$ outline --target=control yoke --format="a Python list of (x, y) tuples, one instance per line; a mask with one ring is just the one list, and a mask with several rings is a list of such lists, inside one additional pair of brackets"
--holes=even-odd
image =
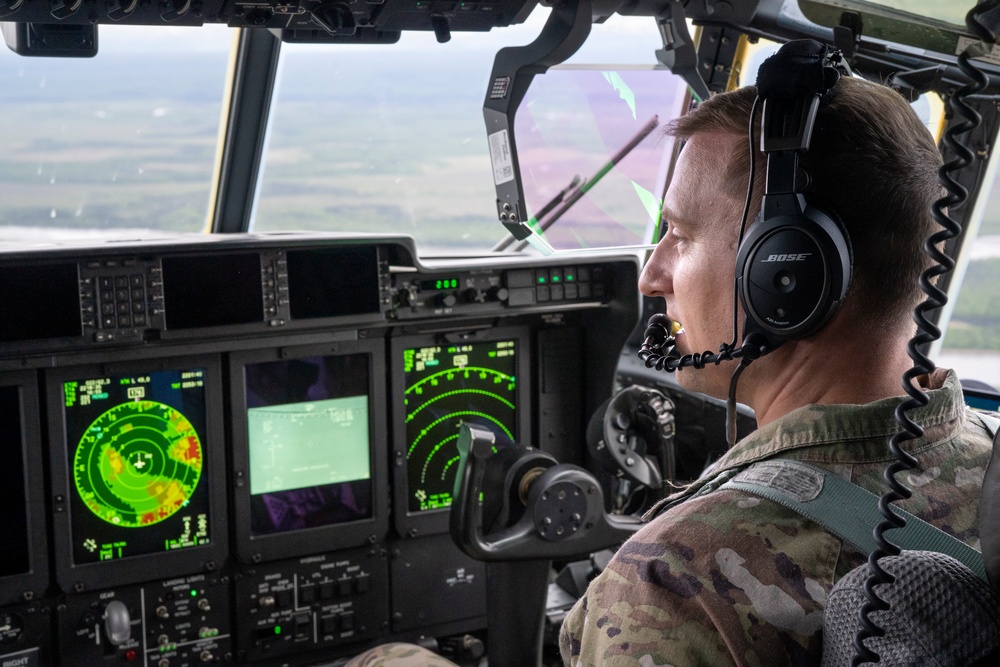
[[(530, 466), (513, 464), (504, 478), (504, 489), (482, 489), (488, 460), (494, 454), (494, 435), (489, 431), (466, 424), (461, 427), (458, 443), (460, 458), (454, 489), (450, 523), (452, 537), (462, 550), (472, 558), (483, 561), (543, 560), (578, 557), (603, 549), (620, 545), (642, 525), (638, 518), (609, 515), (604, 510), (604, 495), (596, 478), (589, 471), (574, 465), (557, 463), (548, 455), (529, 449), (520, 457), (534, 461)], [(523, 514), (509, 525), (487, 535), (483, 534), (483, 510), (480, 501), (481, 494), (501, 494), (510, 498), (516, 491), (524, 505)]]

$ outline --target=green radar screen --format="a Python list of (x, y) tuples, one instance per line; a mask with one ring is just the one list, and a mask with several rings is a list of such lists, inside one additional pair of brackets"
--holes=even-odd
[(144, 400), (119, 404), (100, 415), (86, 430), (76, 451), (73, 470), (76, 487), (85, 505), (99, 518), (109, 523), (126, 528), (138, 528), (164, 521), (186, 506), (198, 485), (202, 470), (202, 446), (197, 432), (189, 420), (175, 408), (158, 402)]
[(412, 513), (446, 508), (451, 505), (453, 486), (459, 458), (457, 443), (461, 426), (467, 422), (494, 432), (497, 446), (512, 444), (516, 439), (516, 341), (508, 340), (404, 349), (405, 401), (406, 414), (408, 511)]

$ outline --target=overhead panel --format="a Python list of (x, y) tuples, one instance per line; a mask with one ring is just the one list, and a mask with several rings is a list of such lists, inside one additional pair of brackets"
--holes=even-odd
[(441, 36), (451, 31), (487, 31), (495, 27), (523, 22), (537, 4), (536, 0), (320, 0), (258, 1), (206, 0), (166, 0), (159, 2), (141, 2), (137, 0), (108, 0), (104, 2), (85, 2), (81, 0), (51, 0), (47, 1), (0, 0), (0, 22), (69, 25), (106, 24), (196, 26), (208, 23), (223, 23), (233, 27), (252, 27), (298, 31), (315, 31), (319, 34), (350, 36), (367, 31), (433, 30)]

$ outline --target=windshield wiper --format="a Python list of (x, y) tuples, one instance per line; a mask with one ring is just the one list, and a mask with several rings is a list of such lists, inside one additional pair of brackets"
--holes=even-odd
[[(659, 124), (658, 114), (654, 116), (618, 150), (610, 158), (591, 178), (582, 180), (579, 175), (574, 175), (571, 182), (542, 207), (536, 215), (531, 217), (526, 223), (534, 235), (541, 235), (546, 231), (623, 159), (643, 141)], [(498, 252), (505, 250), (517, 240), (511, 233), (494, 246), (493, 251)], [(514, 251), (521, 251), (530, 241), (526, 239), (521, 241), (514, 247)]]

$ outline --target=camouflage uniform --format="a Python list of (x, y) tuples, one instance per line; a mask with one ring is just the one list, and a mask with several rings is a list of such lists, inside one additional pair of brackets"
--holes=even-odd
[(393, 643), (378, 646), (352, 658), (344, 667), (457, 667), (454, 663), (426, 649), (412, 644), (402, 643)]
[[(824, 405), (803, 407), (762, 428), (736, 444), (699, 479), (649, 512), (653, 520), (623, 545), (604, 572), (595, 579), (564, 621), (559, 644), (565, 664), (574, 667), (629, 665), (653, 666), (820, 664), (821, 621), (826, 598), (835, 581), (865, 560), (864, 556), (816, 524), (784, 506), (738, 490), (713, 490), (749, 463), (776, 457), (798, 459), (816, 464), (881, 496), (885, 489), (882, 473), (892, 456), (887, 447), (888, 438), (898, 430), (892, 412), (901, 399), (888, 399), (865, 405)], [(948, 371), (937, 371), (932, 378), (929, 404), (910, 415), (925, 428), (925, 436), (906, 448), (919, 459), (921, 468), (898, 476), (915, 494), (898, 505), (978, 548), (978, 509), (980, 489), (992, 447), (991, 438), (978, 417), (965, 408), (958, 379)]]

